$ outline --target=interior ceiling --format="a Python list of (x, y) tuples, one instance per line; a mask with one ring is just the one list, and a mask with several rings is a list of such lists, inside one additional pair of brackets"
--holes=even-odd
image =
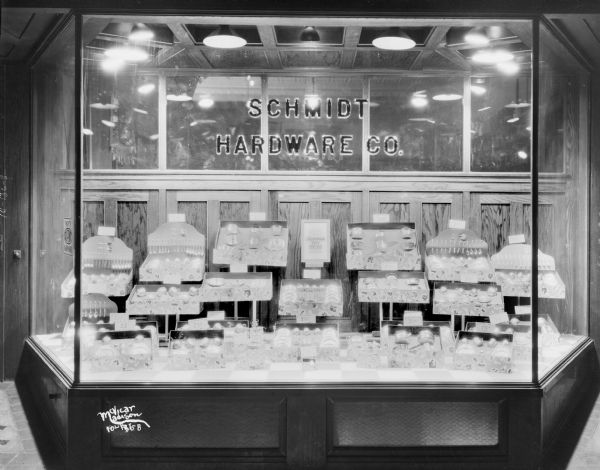
[[(153, 65), (164, 67), (197, 67), (207, 69), (231, 70), (250, 69), (271, 69), (275, 70), (304, 68), (321, 69), (376, 69), (485, 71), (485, 66), (475, 67), (469, 58), (476, 47), (464, 43), (463, 36), (470, 27), (408, 25), (402, 29), (416, 42), (416, 47), (407, 51), (388, 51), (376, 49), (370, 42), (386, 27), (380, 26), (315, 26), (321, 39), (317, 44), (303, 44), (299, 39), (303, 26), (293, 25), (267, 25), (229, 24), (236, 32), (247, 40), (247, 47), (233, 50), (214, 49), (203, 45), (203, 39), (215, 29), (215, 25), (193, 24), (184, 21), (165, 24), (150, 23), (146, 25), (155, 32), (155, 39), (146, 45), (153, 58)], [(88, 46), (90, 60), (99, 59), (104, 50), (116, 42), (125, 42), (133, 23), (113, 23), (107, 19), (104, 24), (99, 20), (92, 22)], [(525, 67), (530, 62), (531, 40), (524, 27), (503, 25), (492, 44), (512, 50)]]
[[(418, 44), (413, 50), (402, 52), (379, 51), (370, 45), (372, 38), (380, 28), (376, 26), (353, 25), (349, 26), (317, 26), (322, 42), (316, 47), (301, 46), (297, 37), (303, 25), (298, 25), (296, 19), (281, 25), (256, 26), (251, 24), (235, 25), (237, 31), (249, 40), (249, 45), (241, 50), (211, 50), (202, 45), (202, 38), (214, 28), (215, 21), (203, 25), (173, 18), (174, 23), (150, 25), (157, 35), (151, 49), (156, 65), (235, 69), (250, 68), (281, 69), (303, 67), (320, 67), (348, 69), (375, 68), (398, 68), (412, 70), (443, 69), (471, 70), (472, 66), (469, 56), (472, 51), (453, 39), (453, 34), (463, 32), (465, 27), (428, 26), (424, 23), (406, 29)], [(0, 62), (17, 62), (27, 60), (66, 13), (24, 8), (3, 8), (1, 17)], [(600, 14), (547, 15), (549, 19), (564, 33), (591, 63), (600, 69)], [(83, 40), (88, 44), (95, 40), (105, 47), (117, 41), (124, 41), (132, 23), (119, 23), (101, 18), (92, 18), (86, 21)], [(512, 23), (504, 37), (497, 40), (497, 44), (528, 54), (532, 42), (524, 31), (514, 31)]]

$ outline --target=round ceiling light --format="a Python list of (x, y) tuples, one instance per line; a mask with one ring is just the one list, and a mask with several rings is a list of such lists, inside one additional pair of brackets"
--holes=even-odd
[(416, 42), (407, 35), (404, 31), (397, 27), (393, 27), (381, 33), (375, 38), (372, 41), (373, 46), (385, 50), (406, 50), (411, 49), (416, 46)]
[(484, 28), (479, 27), (475, 27), (470, 30), (465, 34), (464, 39), (466, 43), (477, 46), (485, 46), (489, 44), (490, 40), (485, 32)]
[(476, 63), (489, 65), (494, 64), (498, 64), (503, 62), (507, 62), (513, 60), (514, 56), (511, 52), (503, 49), (487, 49), (478, 51), (473, 54), (472, 59)]
[(421, 93), (414, 93), (411, 98), (410, 103), (412, 107), (417, 108), (422, 108), (426, 107), (429, 103), (429, 102), (426, 95)]
[(148, 59), (149, 56), (147, 52), (140, 48), (137, 47), (123, 46), (107, 49), (104, 53), (107, 58), (114, 59), (129, 62), (142, 62)]
[(239, 48), (245, 46), (248, 41), (236, 33), (227, 25), (221, 25), (207, 36), (204, 38), (203, 42), (206, 46), (214, 48), (229, 49)]
[(311, 26), (307, 26), (301, 31), (300, 36), (299, 38), (301, 42), (319, 42), (320, 40), (320, 36), (318, 32), (315, 28)]
[(213, 99), (207, 96), (200, 98), (198, 102), (198, 106), (203, 109), (207, 109), (211, 108), (214, 104), (215, 103)]
[(505, 62), (499, 62), (496, 66), (498, 70), (499, 71), (506, 75), (514, 75), (518, 73), (520, 69), (520, 67), (516, 62), (512, 61), (509, 61)]
[(125, 63), (124, 61), (120, 59), (110, 58), (106, 58), (101, 62), (101, 66), (104, 71), (109, 72), (116, 72), (124, 67)]
[(431, 98), (435, 101), (442, 101), (440, 102), (454, 101), (462, 99), (462, 95), (454, 93), (443, 93), (435, 95)]
[(486, 92), (487, 91), (486, 88), (480, 85), (471, 85), (471, 92), (473, 95), (480, 96), (484, 95)]
[(138, 93), (142, 94), (143, 95), (149, 94), (155, 90), (155, 84), (153, 83), (144, 83), (137, 88)]
[(143, 23), (136, 23), (133, 27), (128, 37), (130, 41), (139, 42), (148, 41), (154, 38), (154, 32), (150, 29)]

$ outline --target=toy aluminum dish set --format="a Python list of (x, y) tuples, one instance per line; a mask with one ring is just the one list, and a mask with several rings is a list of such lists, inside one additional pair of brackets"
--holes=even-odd
[(423, 272), (409, 271), (361, 271), (358, 275), (358, 300), (361, 302), (374, 302), (386, 303), (390, 302), (401, 303), (429, 303), (430, 297), (430, 291), (428, 283)]
[(470, 230), (452, 228), (445, 230), (426, 244), (426, 257), (425, 264), (427, 278), (431, 281), (494, 282), (494, 270), (489, 258), (487, 243), (480, 239)]
[(169, 336), (169, 362), (171, 367), (178, 370), (201, 369), (219, 369), (225, 367), (224, 346), (224, 334), (223, 330), (171, 330)]
[[(132, 288), (133, 264), (133, 250), (127, 247), (124, 242), (114, 236), (115, 228), (105, 227), (99, 227), (98, 235), (87, 239), (82, 246), (82, 294), (98, 293), (107, 296), (126, 296)], [(61, 297), (70, 298), (74, 297), (75, 279), (73, 269), (61, 285)]]
[(396, 270), (421, 271), (421, 257), (417, 241), (414, 223), (355, 223), (347, 225), (347, 251), (346, 258), (348, 270)]
[(510, 373), (512, 369), (513, 341), (513, 334), (505, 334), (483, 333), (468, 331), (460, 331), (455, 348), (454, 359), (454, 368), (460, 370), (468, 370), (483, 371), (501, 373)]
[(87, 361), (83, 364), (88, 363), (91, 370), (101, 372), (142, 369), (151, 367), (153, 358), (152, 336), (150, 331), (141, 329), (139, 330), (98, 332), (90, 345), (87, 355)]
[(337, 279), (311, 279), (293, 280), (287, 279), (281, 281), (279, 304), (279, 316), (294, 316), (298, 319), (308, 316), (320, 317), (325, 316), (341, 317), (343, 313), (343, 293), (341, 280)]
[[(518, 243), (506, 246), (499, 252), (491, 257), (491, 261), (496, 271), (497, 282), (502, 288), (504, 296), (531, 297), (531, 275), (532, 249), (531, 245)], [(554, 258), (538, 250), (538, 296), (541, 298), (564, 299), (566, 292), (565, 285), (556, 271)]]
[(488, 316), (504, 312), (504, 304), (501, 289), (497, 286), (493, 284), (449, 283), (436, 283), (434, 291), (433, 302), (433, 313), (437, 315), (479, 316)]
[(252, 266), (262, 266), (285, 267), (287, 263), (288, 231), (287, 222), (281, 221), (222, 221), (219, 230), (215, 247), (213, 251), (213, 263), (220, 265), (228, 265), (236, 263)]
[(148, 236), (148, 256), (140, 267), (140, 282), (158, 282), (176, 284), (183, 282), (198, 282), (202, 281), (205, 269), (205, 237), (195, 229), (192, 225), (185, 223), (185, 218), (183, 214), (170, 214), (170, 220), (183, 220), (178, 222), (171, 221), (160, 226)]
[(386, 344), (389, 367), (396, 368), (436, 368), (442, 352), (439, 328), (435, 326), (412, 326), (388, 325), (388, 334), (385, 340)]

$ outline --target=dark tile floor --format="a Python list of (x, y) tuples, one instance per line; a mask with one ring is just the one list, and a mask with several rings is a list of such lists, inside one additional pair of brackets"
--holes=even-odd
[[(11, 411), (20, 435), (23, 446), (23, 451), (18, 453), (0, 453), (0, 470), (62, 470), (59, 457), (46, 438), (40, 424), (27, 419), (13, 382), (0, 382), (0, 390), (5, 390), (9, 398)], [(588, 417), (579, 440), (575, 445), (573, 454), (559, 460), (569, 463), (552, 465), (552, 470), (560, 468), (570, 470), (600, 470), (600, 396)]]

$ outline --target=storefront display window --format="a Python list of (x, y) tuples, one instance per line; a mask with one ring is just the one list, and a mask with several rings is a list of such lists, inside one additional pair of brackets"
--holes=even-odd
[[(586, 71), (556, 60), (568, 54), (542, 35), (541, 62), (535, 63), (531, 21), (484, 21), (488, 46), (469, 44), (470, 20), (448, 22), (383, 19), (391, 33), (374, 19), (318, 19), (312, 29), (290, 25), (290, 18), (263, 18), (254, 25), (217, 27), (216, 18), (173, 17), (167, 26), (151, 15), (134, 24), (102, 17), (83, 19), (82, 80), (59, 105), (82, 90), (81, 193), (75, 193), (75, 153), (68, 153), (68, 162), (40, 158), (62, 192), (60, 196), (38, 189), (38, 199), (61, 200), (65, 206), (49, 212), (66, 233), (77, 202), (81, 207), (81, 245), (69, 248), (81, 255), (80, 284), (63, 240), (57, 235), (48, 251), (60, 281), (35, 294), (38, 310), (50, 305), (51, 325), (34, 329), (38, 342), (85, 382), (208, 382), (467, 383), (529, 383), (552, 370), (586, 339), (586, 309), (586, 212), (572, 210), (580, 200), (587, 200), (587, 153), (578, 143), (584, 115)], [(39, 121), (37, 153), (52, 129)], [(155, 36), (131, 39), (141, 23)], [(549, 92), (579, 86), (556, 101)], [(48, 85), (41, 78), (34, 83), (40, 100)], [(75, 145), (69, 134), (52, 133), (63, 138), (65, 148)], [(74, 344), (79, 344), (79, 362), (73, 363)], [(534, 133), (540, 133), (538, 150), (532, 148)], [(56, 109), (55, 105), (39, 102), (39, 109)], [(41, 77), (46, 63), (41, 61), (35, 75)], [(539, 82), (534, 82), (534, 66), (540, 66)], [(217, 43), (226, 31), (227, 49)], [(385, 39), (401, 49), (389, 51)], [(81, 308), (68, 307), (77, 298)]]

